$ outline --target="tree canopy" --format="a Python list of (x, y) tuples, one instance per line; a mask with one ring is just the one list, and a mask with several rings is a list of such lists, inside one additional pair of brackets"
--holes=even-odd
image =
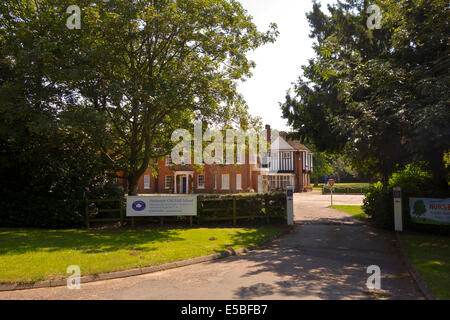
[(450, 147), (450, 129), (446, 123), (450, 117), (449, 98), (449, 73), (450, 59), (448, 54), (449, 10), (447, 1), (437, 0), (426, 0), (400, 1), (388, 0), (370, 1), (380, 7), (382, 13), (381, 28), (372, 30), (367, 27), (369, 1), (357, 0), (347, 0), (328, 7), (330, 14), (325, 14), (319, 3), (314, 3), (313, 9), (307, 16), (311, 29), (310, 36), (316, 40), (314, 48), (316, 54), (303, 69), (302, 75), (282, 105), (283, 115), (294, 128), (301, 139), (312, 141), (320, 151), (344, 152), (351, 160), (354, 167), (360, 172), (380, 175), (386, 184), (390, 174), (400, 167), (415, 160), (425, 160), (437, 183), (446, 189), (449, 170), (444, 163), (444, 156)]
[[(250, 77), (254, 63), (246, 58), (246, 53), (276, 39), (277, 27), (272, 24), (267, 32), (258, 31), (251, 18), (237, 0), (166, 0), (100, 1), (94, 4), (87, 0), (77, 1), (81, 13), (80, 28), (68, 29), (65, 21), (74, 17), (65, 10), (74, 3), (68, 0), (5, 1), (0, 4), (0, 39), (2, 43), (0, 65), (2, 72), (2, 108), (4, 117), (14, 117), (18, 106), (30, 117), (46, 113), (57, 122), (66, 112), (74, 119), (97, 120), (98, 126), (91, 126), (86, 121), (84, 135), (97, 143), (97, 150), (108, 160), (111, 169), (123, 172), (128, 181), (130, 195), (136, 193), (138, 180), (146, 170), (173, 147), (171, 136), (175, 129), (187, 127), (194, 119), (227, 125), (247, 125), (252, 122), (243, 99), (236, 90), (237, 82)], [(69, 129), (75, 124), (67, 123)]]

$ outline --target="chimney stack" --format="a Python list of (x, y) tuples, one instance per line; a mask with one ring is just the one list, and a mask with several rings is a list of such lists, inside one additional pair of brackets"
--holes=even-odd
[(271, 140), (271, 127), (270, 125), (266, 125), (265, 128), (266, 128), (267, 140), (267, 141), (270, 145), (272, 141)]

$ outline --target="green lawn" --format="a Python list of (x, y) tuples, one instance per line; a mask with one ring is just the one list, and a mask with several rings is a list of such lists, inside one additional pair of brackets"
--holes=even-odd
[(223, 251), (228, 247), (235, 249), (260, 244), (265, 240), (283, 230), (285, 226), (265, 226), (250, 228), (218, 228), (139, 230), (100, 231), (88, 230), (58, 230), (0, 229), (0, 283), (17, 282), (33, 282), (41, 280), (65, 278), (69, 276), (66, 272), (67, 267), (71, 265), (80, 265), (82, 275), (96, 274), (162, 264), (215, 253)]
[(450, 237), (425, 234), (409, 233), (401, 233), (401, 240), (410, 260), (414, 265), (417, 271), (427, 283), (433, 293), (440, 299), (450, 300)]
[(333, 205), (332, 208), (346, 213), (356, 218), (361, 219), (367, 219), (368, 217), (363, 211), (361, 206), (349, 205)]

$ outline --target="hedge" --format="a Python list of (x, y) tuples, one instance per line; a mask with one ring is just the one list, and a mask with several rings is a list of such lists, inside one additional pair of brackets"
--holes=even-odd
[[(196, 223), (228, 221), (235, 225), (241, 221), (265, 221), (266, 223), (279, 222), (284, 222), (286, 219), (286, 194), (283, 192), (259, 194), (241, 194), (231, 195), (223, 194), (197, 195), (197, 215), (195, 218)], [(90, 200), (85, 204), (88, 210), (87, 216), (89, 217), (88, 225), (93, 222), (121, 221), (120, 212), (120, 202), (122, 205), (122, 211), (125, 206), (125, 199), (111, 199), (109, 202)], [(132, 219), (122, 217), (128, 221), (139, 221), (154, 222), (160, 221), (165, 223), (178, 222), (186, 223), (191, 219), (188, 217), (142, 217)]]
[[(279, 220), (286, 218), (286, 193), (268, 193), (266, 194), (238, 195), (210, 195), (198, 197), (198, 217), (199, 221), (213, 221), (228, 220), (233, 221), (245, 219), (247, 220), (264, 219), (268, 221), (275, 219)], [(235, 215), (233, 213), (235, 207)]]
[[(352, 187), (340, 186), (336, 186), (334, 187), (333, 188), (333, 193), (336, 194), (365, 194), (369, 189), (369, 187)], [(329, 186), (325, 186), (322, 190), (322, 194), (330, 194), (330, 188)]]
[(403, 224), (404, 230), (422, 231), (443, 234), (450, 234), (450, 226), (442, 225), (434, 225), (416, 224), (411, 221), (409, 202), (409, 198), (449, 198), (448, 190), (443, 190), (437, 189), (431, 177), (430, 173), (423, 170), (419, 167), (414, 165), (408, 165), (404, 170), (394, 173), (387, 186), (383, 186), (380, 182), (369, 187), (364, 200), (363, 210), (369, 216), (376, 226), (392, 230), (394, 229), (393, 187), (398, 186), (402, 188), (402, 208)]

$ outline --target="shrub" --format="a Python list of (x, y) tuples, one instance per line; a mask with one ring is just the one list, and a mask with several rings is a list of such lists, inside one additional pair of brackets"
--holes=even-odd
[(245, 218), (249, 220), (270, 217), (278, 220), (286, 218), (286, 194), (283, 192), (279, 193), (275, 192), (263, 194), (225, 195), (202, 195), (198, 197), (198, 218), (205, 219), (216, 220), (214, 219), (232, 220), (233, 216), (233, 199), (236, 199), (236, 217), (239, 218), (252, 216), (252, 218)]
[[(338, 194), (362, 194), (366, 193), (369, 189), (368, 187), (353, 187), (339, 186), (335, 186), (333, 189), (333, 193)], [(329, 194), (331, 193), (330, 188), (329, 186), (324, 186), (322, 192), (322, 194)]]
[(431, 174), (423, 169), (420, 165), (414, 164), (410, 164), (405, 167), (405, 169), (394, 173), (387, 186), (383, 186), (380, 182), (369, 187), (366, 193), (366, 197), (364, 200), (363, 209), (366, 214), (371, 218), (375, 225), (379, 227), (393, 229), (394, 225), (393, 192), (393, 188), (397, 186), (402, 188), (402, 203), (404, 228), (408, 229), (411, 225), (410, 217), (409, 198), (413, 197), (436, 198), (443, 198), (448, 197), (447, 191), (443, 190), (437, 189), (433, 183)]
[(384, 228), (393, 228), (394, 223), (393, 200), (393, 191), (391, 187), (385, 187), (379, 182), (368, 188), (364, 201), (363, 208), (364, 212), (370, 217), (376, 226)]
[[(28, 193), (26, 189), (24, 193), (9, 193), (0, 203), (2, 210), (0, 210), (0, 227), (26, 227), (49, 228), (70, 228), (83, 226), (85, 222), (85, 202), (82, 196), (75, 195), (72, 197), (62, 198), (59, 195)], [(123, 191), (115, 183), (109, 182), (92, 186), (85, 196), (98, 199), (107, 198), (119, 198), (123, 196)]]

